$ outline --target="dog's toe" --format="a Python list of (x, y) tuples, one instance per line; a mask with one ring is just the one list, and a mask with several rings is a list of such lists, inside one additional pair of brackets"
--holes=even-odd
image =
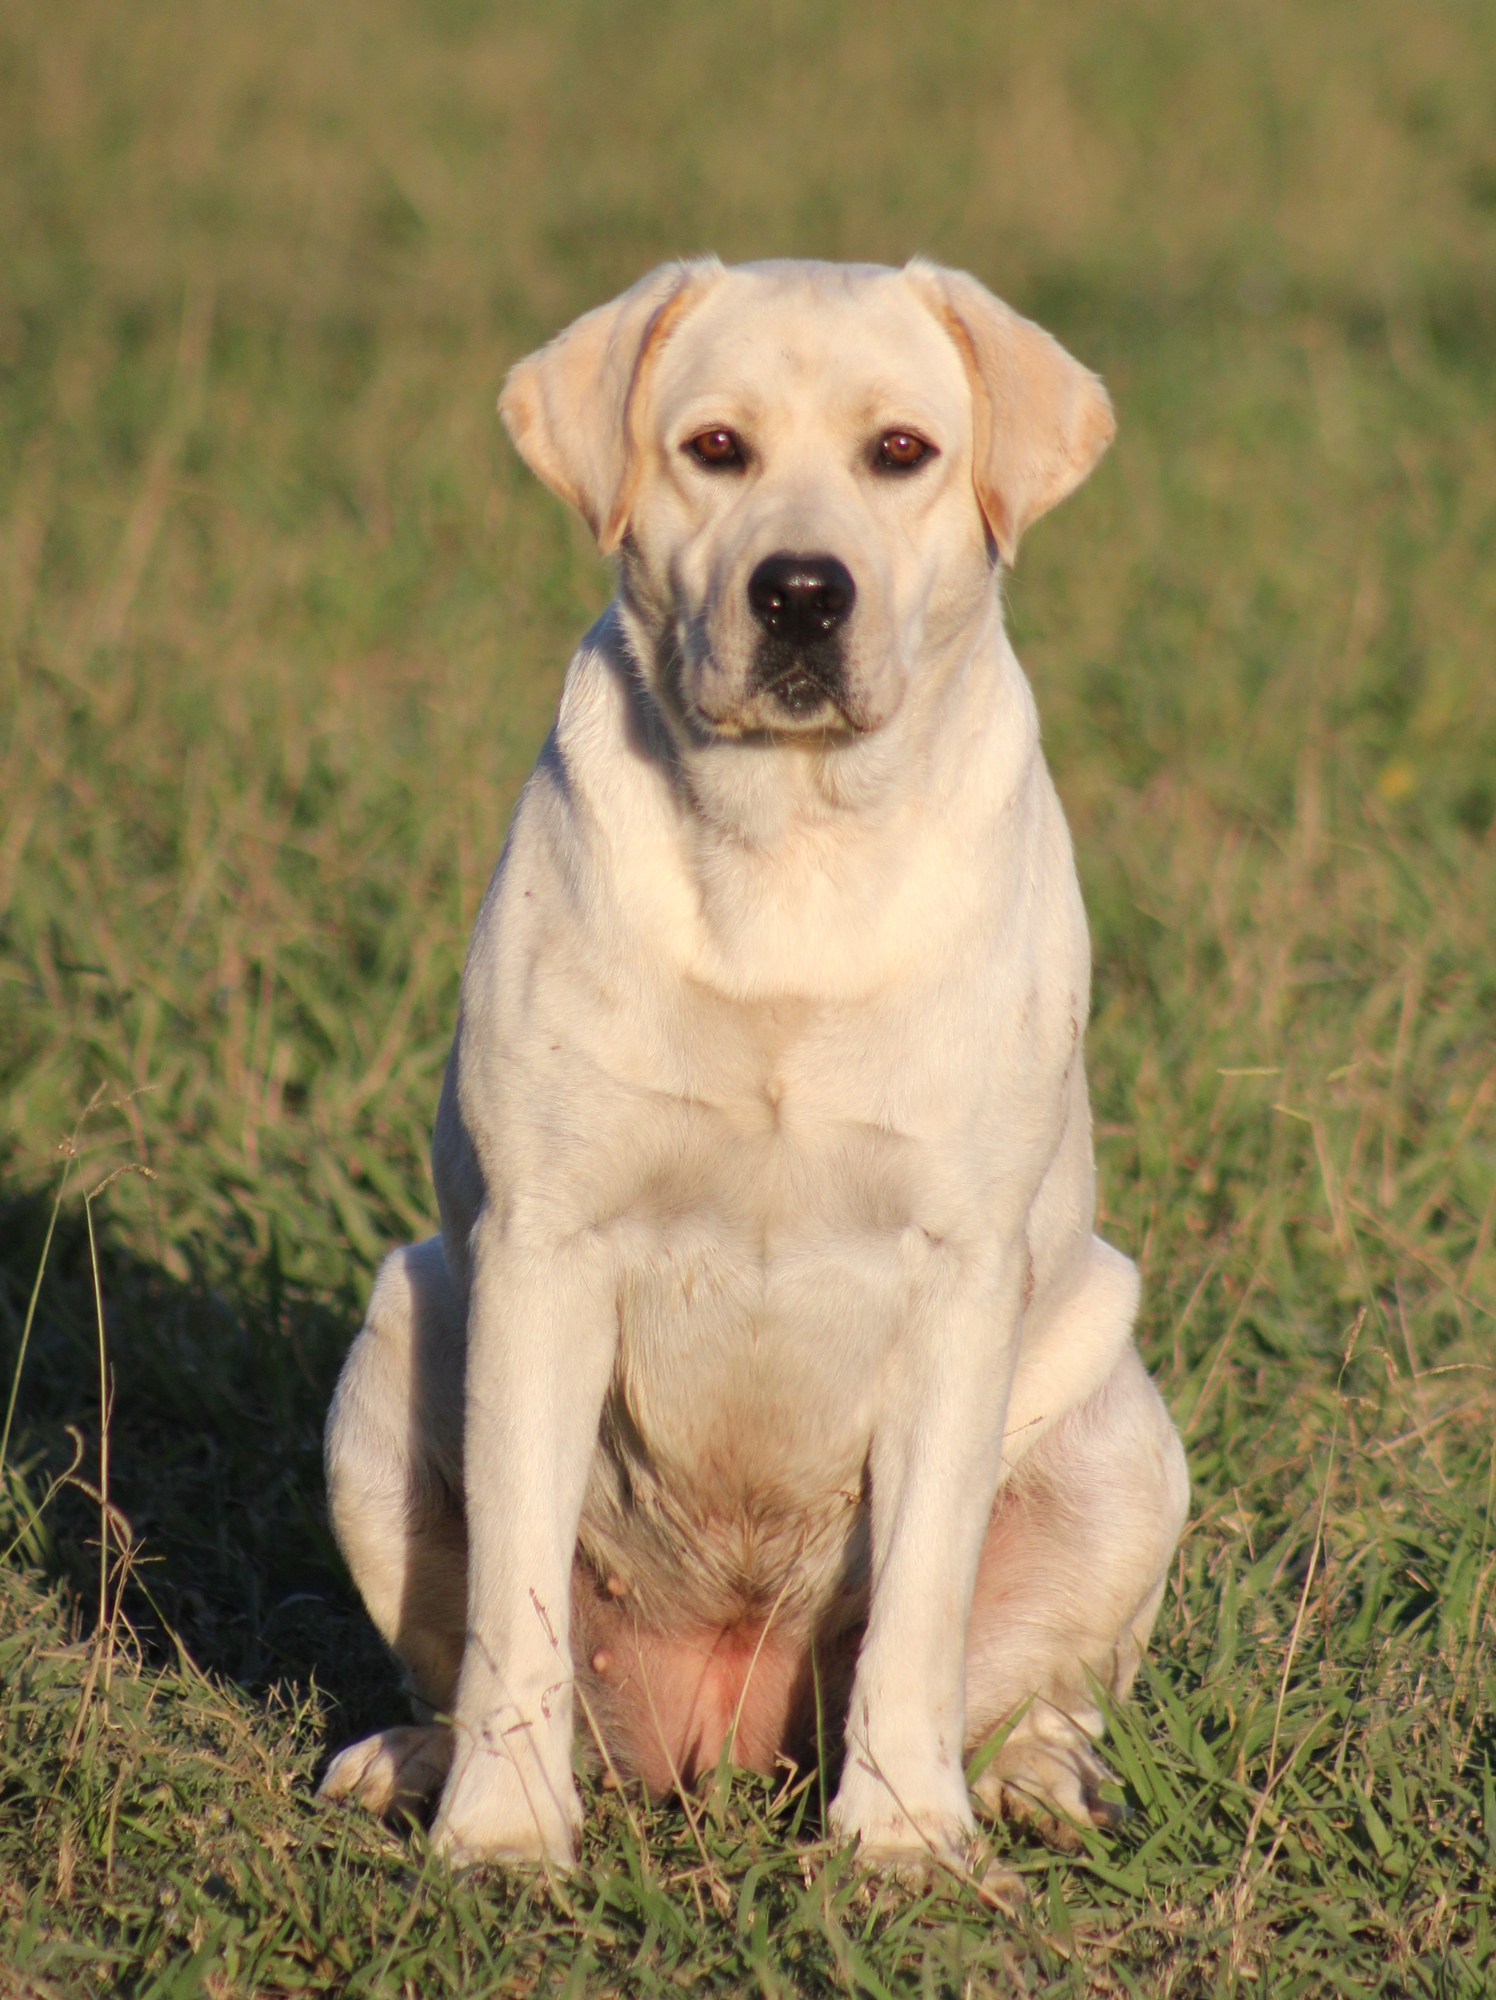
[(1062, 1749), (1032, 1739), (1009, 1745), (996, 1767), (983, 1775), (974, 1786), (976, 1798), (992, 1816), (1028, 1825), (1048, 1844), (1065, 1852), (1079, 1849), (1083, 1827), (1114, 1828), (1126, 1817), (1126, 1808), (1102, 1797), (1102, 1787), (1112, 1782), (1112, 1774), (1093, 1752), (1079, 1743)]
[(985, 1904), (1011, 1915), (1023, 1902), (1027, 1892), (1022, 1877), (997, 1862), (988, 1843), (979, 1837), (969, 1837), (938, 1852), (933, 1847), (917, 1848), (859, 1845), (855, 1863), (862, 1873), (879, 1876), (914, 1894), (937, 1892), (959, 1893), (962, 1888), (974, 1889)]
[(974, 1856), (971, 1871), (973, 1884), (984, 1902), (1006, 1913), (1014, 1913), (1027, 1898), (1027, 1885), (1018, 1873), (1001, 1865), (985, 1849)]
[(382, 1817), (420, 1811), (440, 1790), (452, 1761), (452, 1735), (446, 1724), (396, 1726), (356, 1742), (335, 1755), (316, 1793), (321, 1800), (353, 1802)]

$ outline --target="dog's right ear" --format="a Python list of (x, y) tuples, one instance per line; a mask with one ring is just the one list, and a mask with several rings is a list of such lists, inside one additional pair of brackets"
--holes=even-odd
[(589, 312), (511, 370), (499, 400), (499, 413), (516, 448), (533, 473), (588, 521), (604, 554), (613, 552), (625, 532), (637, 482), (638, 459), (636, 429), (640, 395), (652, 361), (669, 332), (723, 272), (717, 258), (663, 264), (610, 303)]

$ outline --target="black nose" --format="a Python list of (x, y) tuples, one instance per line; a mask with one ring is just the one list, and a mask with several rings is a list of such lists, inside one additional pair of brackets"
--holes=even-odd
[(850, 615), (857, 593), (852, 575), (842, 561), (828, 555), (797, 555), (780, 552), (765, 558), (755, 569), (748, 583), (748, 598), (753, 615), (769, 633), (793, 646), (809, 646), (827, 638)]

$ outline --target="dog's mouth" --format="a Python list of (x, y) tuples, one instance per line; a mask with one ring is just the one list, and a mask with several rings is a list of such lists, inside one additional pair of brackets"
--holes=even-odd
[(699, 742), (723, 741), (768, 744), (781, 740), (854, 739), (875, 732), (889, 718), (870, 703), (857, 677), (850, 673), (841, 642), (795, 647), (767, 638), (756, 646), (746, 675), (717, 660), (699, 623), (693, 630), (672, 632), (658, 648), (655, 688), (666, 709)]
[(770, 639), (759, 647), (748, 687), (749, 696), (761, 710), (766, 707), (773, 718), (781, 714), (790, 726), (825, 721), (829, 714), (841, 717), (844, 726), (857, 727), (847, 701), (847, 677), (843, 652), (839, 642), (793, 648)]
[[(774, 740), (864, 736), (877, 728), (882, 718), (870, 717), (845, 700), (831, 697), (821, 684), (808, 677), (787, 676), (774, 684), (772, 701), (754, 697), (717, 712), (703, 700), (689, 701), (685, 707), (686, 720), (705, 737), (771, 744)], [(770, 690), (758, 690), (759, 698)]]
[(812, 646), (790, 646), (769, 637), (758, 646), (745, 685), (724, 699), (712, 700), (710, 674), (700, 675), (686, 706), (711, 735), (747, 741), (771, 742), (777, 739), (863, 736), (878, 727), (883, 718), (871, 712), (847, 669), (844, 651), (838, 640)]

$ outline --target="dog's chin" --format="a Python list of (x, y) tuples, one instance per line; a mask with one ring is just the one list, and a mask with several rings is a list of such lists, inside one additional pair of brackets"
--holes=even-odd
[(777, 681), (728, 698), (697, 695), (685, 704), (687, 720), (694, 729), (709, 739), (755, 743), (783, 741), (820, 742), (861, 738), (878, 730), (886, 719), (850, 691), (831, 692), (808, 676), (786, 676)]
[(842, 707), (828, 699), (798, 711), (770, 702), (752, 701), (718, 714), (698, 707), (690, 718), (701, 735), (714, 740), (754, 744), (786, 742), (827, 743), (837, 740), (851, 741), (865, 736), (880, 725), (848, 714)]

